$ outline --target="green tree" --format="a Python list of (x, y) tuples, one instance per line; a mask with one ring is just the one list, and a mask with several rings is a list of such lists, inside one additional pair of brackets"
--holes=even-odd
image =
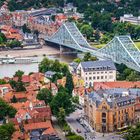
[(84, 138), (78, 135), (71, 135), (73, 136), (68, 136), (67, 139), (70, 140), (84, 140)]
[(27, 26), (25, 23), (22, 27), (23, 34), (24, 33), (31, 33), (31, 31)]
[(72, 97), (72, 99), (73, 103), (78, 104), (79, 104), (79, 96), (76, 96)]
[(6, 46), (12, 48), (21, 47), (21, 42), (17, 40), (13, 40), (9, 42), (8, 41), (6, 45), (8, 45)]
[(65, 88), (69, 90), (68, 91), (69, 95), (72, 95), (72, 93), (74, 86), (72, 75), (69, 71), (66, 76), (66, 81)]
[(87, 53), (85, 53), (83, 60), (84, 61), (90, 61), (91, 57), (91, 55), (88, 51)]
[(61, 124), (65, 123), (65, 118), (66, 116), (65, 109), (61, 107), (60, 109), (59, 107), (59, 110), (57, 118), (59, 123)]
[(50, 104), (53, 98), (51, 91), (46, 88), (44, 88), (40, 90), (37, 95), (37, 99), (42, 100), (44, 100), (46, 104)]
[(52, 66), (52, 70), (58, 72), (60, 72), (61, 66), (60, 62), (58, 62), (60, 61), (56, 59), (53, 63)]
[(16, 84), (17, 82), (13, 80), (9, 80), (9, 84), (11, 85), (12, 89), (15, 89), (16, 88)]
[(39, 71), (43, 73), (45, 73), (47, 71), (51, 70), (51, 69), (53, 62), (52, 60), (49, 60), (46, 56), (41, 62), (39, 65)]
[(12, 103), (16, 103), (17, 101), (17, 99), (15, 95), (14, 94), (11, 100)]
[(8, 123), (8, 124), (1, 125), (0, 128), (0, 140), (10, 140), (12, 135), (15, 130), (14, 125), (12, 123)]
[(62, 108), (65, 110), (66, 117), (67, 116), (74, 111), (74, 105), (73, 105), (70, 97), (68, 93), (63, 90), (63, 91), (57, 93), (56, 96), (55, 95), (51, 103), (51, 108), (54, 115), (55, 116), (57, 117), (59, 113), (61, 107)]
[(7, 117), (13, 118), (15, 115), (17, 111), (16, 110), (16, 109), (9, 105), (8, 106), (8, 102), (7, 104), (3, 99), (0, 98), (0, 119), (4, 119), (4, 117), (9, 116)]
[(63, 75), (62, 74), (57, 72), (55, 75), (54, 74), (51, 80), (53, 83), (57, 83), (58, 78), (59, 79), (62, 79), (63, 77)]
[(77, 58), (73, 60), (74, 62), (79, 63), (82, 61), (80, 58)]
[(21, 78), (19, 78), (17, 82), (13, 80), (10, 80), (9, 83), (13, 89), (17, 91), (18, 92), (22, 91), (26, 91), (25, 85), (24, 84), (21, 80)]
[(26, 91), (26, 89), (24, 84), (21, 80), (20, 77), (16, 83), (16, 88), (15, 86), (16, 92)]
[(103, 44), (104, 44), (108, 43), (110, 39), (107, 35), (103, 35), (100, 39), (100, 43)]
[(4, 79), (0, 79), (0, 85), (6, 84), (6, 81)]
[(67, 76), (66, 75), (69, 71), (68, 65), (67, 64), (63, 64), (62, 62), (61, 67), (61, 71), (63, 74), (63, 76)]
[(82, 34), (86, 35), (87, 39), (91, 39), (89, 38), (93, 36), (93, 28), (89, 25), (86, 24), (82, 26), (80, 30)]
[(6, 36), (2, 33), (0, 31), (0, 44), (2, 44), (6, 42), (7, 41)]
[(139, 140), (140, 138), (140, 134), (139, 136), (140, 132), (140, 125), (139, 122), (136, 126), (136, 128), (132, 128), (132, 127), (129, 129), (127, 133), (124, 137), (126, 140)]
[(14, 77), (22, 78), (22, 77), (24, 74), (24, 72), (20, 70), (18, 70), (17, 72), (16, 70)]

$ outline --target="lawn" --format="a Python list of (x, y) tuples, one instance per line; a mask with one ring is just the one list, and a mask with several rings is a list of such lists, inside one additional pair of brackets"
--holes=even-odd
[(135, 42), (135, 44), (140, 50), (140, 42)]
[(93, 47), (100, 49), (101, 48), (105, 46), (107, 44), (97, 44), (91, 43), (90, 45)]
[[(95, 44), (94, 43), (90, 44), (90, 45), (99, 49), (105, 46), (107, 44)], [(136, 46), (140, 49), (140, 42), (134, 42)]]

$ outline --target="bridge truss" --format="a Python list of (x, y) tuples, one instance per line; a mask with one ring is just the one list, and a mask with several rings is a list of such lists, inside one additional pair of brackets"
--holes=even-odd
[(49, 38), (46, 38), (46, 42), (47, 41), (55, 43), (83, 52), (89, 52), (93, 55), (99, 58), (104, 59), (110, 59), (116, 63), (120, 64), (122, 63), (128, 66), (128, 67), (140, 72), (140, 51), (131, 39), (131, 37), (129, 36), (115, 36), (107, 45), (100, 49), (98, 49), (91, 47), (76, 26), (75, 23), (69, 22), (67, 22), (63, 24), (54, 35)]

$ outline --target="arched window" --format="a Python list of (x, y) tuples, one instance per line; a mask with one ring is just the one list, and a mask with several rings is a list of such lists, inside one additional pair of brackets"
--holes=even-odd
[(102, 113), (102, 117), (106, 117), (106, 113)]

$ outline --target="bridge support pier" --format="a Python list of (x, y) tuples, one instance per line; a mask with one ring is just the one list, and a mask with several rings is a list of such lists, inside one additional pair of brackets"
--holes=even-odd
[(76, 51), (69, 48), (67, 48), (61, 45), (59, 45), (60, 49), (60, 54), (70, 54), (74, 52)]
[(64, 49), (60, 44), (60, 54), (63, 54)]

